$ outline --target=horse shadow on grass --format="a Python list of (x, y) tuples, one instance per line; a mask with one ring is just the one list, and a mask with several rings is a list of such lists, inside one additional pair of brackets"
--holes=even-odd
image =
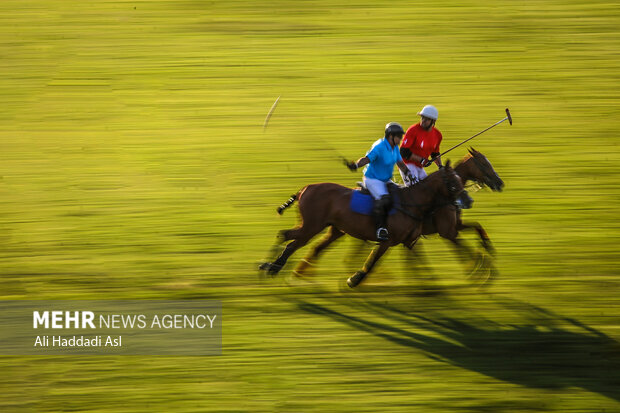
[[(518, 310), (526, 321), (525, 325), (501, 324), (487, 317), (458, 317), (442, 315), (438, 312), (419, 311), (424, 315), (408, 313), (398, 306), (375, 300), (366, 300), (342, 312), (342, 301), (336, 305), (304, 301), (296, 301), (302, 311), (327, 317), (359, 330), (379, 337), (398, 345), (422, 351), (430, 358), (511, 383), (533, 388), (556, 390), (577, 387), (620, 401), (620, 343), (603, 333), (576, 320), (554, 314), (542, 308), (514, 300), (503, 299), (500, 305), (508, 311)], [(376, 321), (371, 321), (364, 318), (364, 313)]]

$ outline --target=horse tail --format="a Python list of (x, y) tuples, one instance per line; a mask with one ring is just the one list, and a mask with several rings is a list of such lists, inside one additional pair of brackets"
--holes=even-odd
[(298, 193), (291, 195), (291, 197), (284, 203), (277, 208), (277, 210), (278, 214), (282, 215), (285, 209), (286, 209), (292, 205), (297, 199), (298, 197)]

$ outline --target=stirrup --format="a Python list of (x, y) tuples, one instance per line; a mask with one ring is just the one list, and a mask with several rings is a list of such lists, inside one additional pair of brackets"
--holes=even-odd
[(379, 241), (387, 241), (389, 235), (387, 229), (383, 227), (377, 229), (376, 236)]

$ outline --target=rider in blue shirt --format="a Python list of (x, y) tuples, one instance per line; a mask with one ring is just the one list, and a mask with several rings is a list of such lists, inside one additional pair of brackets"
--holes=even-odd
[(376, 236), (378, 241), (384, 241), (388, 240), (387, 221), (387, 214), (389, 210), (391, 202), (387, 187), (393, 177), (394, 165), (397, 165), (407, 179), (412, 179), (411, 173), (404, 163), (400, 153), (399, 144), (404, 134), (404, 131), (401, 125), (395, 122), (391, 122), (386, 125), (384, 137), (375, 142), (365, 156), (361, 158), (356, 162), (348, 162), (347, 166), (350, 170), (354, 171), (361, 167), (366, 166), (364, 170), (364, 184), (374, 198), (373, 217), (377, 226)]

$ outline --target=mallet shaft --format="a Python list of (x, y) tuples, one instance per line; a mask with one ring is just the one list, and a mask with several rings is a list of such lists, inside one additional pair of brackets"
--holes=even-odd
[(447, 150), (443, 152), (439, 155), (433, 158), (431, 158), (429, 162), (433, 162), (437, 158), (442, 156), (465, 143), (474, 138), (494, 127), (503, 122), (507, 120), (509, 121), (510, 125), (512, 125), (512, 118), (508, 108), (506, 108), (506, 112), (507, 116), (501, 120), (481, 131), (477, 133), (471, 137), (463, 141)]

